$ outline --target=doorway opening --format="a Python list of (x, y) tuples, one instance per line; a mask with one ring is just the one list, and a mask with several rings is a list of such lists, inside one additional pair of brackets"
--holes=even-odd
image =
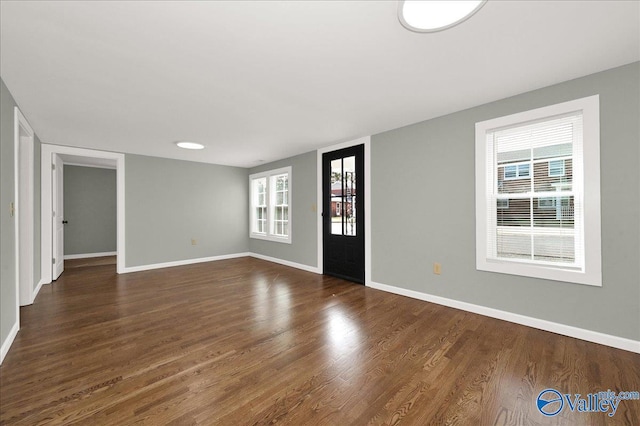
[(64, 269), (64, 227), (68, 222), (64, 214), (64, 166), (68, 165), (110, 169), (116, 169), (116, 251), (104, 253), (89, 253), (93, 255), (102, 255), (109, 256), (116, 255), (117, 273), (123, 273), (125, 268), (124, 224), (124, 154), (69, 147), (42, 144), (42, 151), (42, 279), (44, 283), (49, 283), (58, 278)]
[[(55, 241), (63, 238), (56, 253), (63, 253), (63, 258), (55, 255), (56, 261), (64, 262), (64, 269), (71, 266), (97, 262), (97, 259), (109, 258), (109, 264), (116, 265), (117, 225), (117, 179), (115, 167), (107, 167), (100, 165), (90, 165), (69, 160), (66, 156), (60, 155), (63, 164), (60, 168), (63, 172), (62, 199), (58, 208), (53, 207), (56, 213), (54, 226), (60, 226), (63, 230), (54, 234)], [(58, 276), (60, 272), (55, 272), (54, 277)], [(62, 238), (57, 238), (58, 234), (62, 234)], [(62, 225), (58, 224), (62, 218)], [(54, 175), (58, 170), (53, 170)], [(56, 200), (54, 196), (54, 205)]]

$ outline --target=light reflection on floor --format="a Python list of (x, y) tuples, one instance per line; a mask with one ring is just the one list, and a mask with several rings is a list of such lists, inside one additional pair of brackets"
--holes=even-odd
[(361, 341), (360, 330), (356, 323), (345, 314), (340, 306), (334, 306), (327, 310), (327, 327), (326, 329), (327, 341), (335, 358), (351, 353), (359, 347)]
[(256, 320), (256, 326), (262, 329), (276, 330), (282, 328), (288, 327), (291, 319), (291, 299), (290, 290), (287, 285), (276, 282), (269, 283), (265, 278), (259, 279), (254, 288), (254, 299), (253, 308)]

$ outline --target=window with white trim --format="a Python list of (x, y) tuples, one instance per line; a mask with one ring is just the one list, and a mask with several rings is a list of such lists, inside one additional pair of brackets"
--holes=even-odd
[(601, 286), (599, 147), (599, 102), (598, 95), (482, 122), (476, 124), (476, 269)]
[(267, 220), (266, 222), (267, 214), (267, 177), (263, 177), (252, 180), (252, 185), (254, 204), (253, 208), (254, 212), (254, 225), (253, 230), (255, 233), (266, 234), (267, 230)]
[(280, 242), (291, 243), (291, 167), (279, 169), (250, 175), (250, 206), (251, 210), (250, 219), (250, 237)]

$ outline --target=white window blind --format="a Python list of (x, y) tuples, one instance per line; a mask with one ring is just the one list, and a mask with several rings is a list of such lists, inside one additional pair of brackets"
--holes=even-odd
[(480, 270), (598, 286), (602, 284), (600, 204), (600, 156), (599, 95), (583, 98), (521, 112), (476, 123), (476, 268)]
[[(487, 251), (489, 258), (572, 268), (581, 268), (584, 260), (583, 205), (581, 201), (581, 180), (575, 176), (575, 166), (582, 163), (582, 111), (563, 116), (487, 132), (487, 170), (492, 171), (488, 176), (487, 185), (490, 200), (487, 204)], [(559, 173), (559, 167), (564, 167), (564, 173)]]

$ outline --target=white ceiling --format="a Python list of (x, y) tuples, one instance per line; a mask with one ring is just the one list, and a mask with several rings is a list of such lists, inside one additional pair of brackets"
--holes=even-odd
[[(247, 167), (392, 129), (610, 68), (640, 60), (640, 1), (516, 1), (490, 0), (474, 17), (449, 31), (421, 34), (408, 31), (398, 23), (396, 1), (241, 1), (233, 2), (141, 1), (107, 2), (5, 1), (0, 2), (0, 74), (42, 142)], [(174, 141), (191, 140), (205, 144), (206, 150), (190, 152), (175, 148)]]

